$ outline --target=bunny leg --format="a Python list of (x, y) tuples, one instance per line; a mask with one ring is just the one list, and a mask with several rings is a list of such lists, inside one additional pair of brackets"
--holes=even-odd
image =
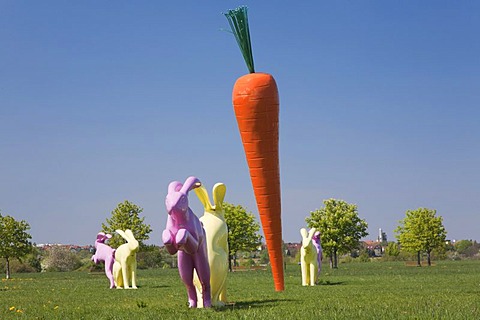
[(184, 251), (188, 254), (193, 254), (197, 252), (199, 243), (198, 242), (187, 229), (179, 229), (176, 235), (176, 236), (175, 240), (178, 246), (179, 250), (183, 250)]
[(202, 287), (197, 273), (195, 269), (194, 269), (193, 273), (194, 277), (193, 279), (196, 290), (197, 300), (197, 308), (201, 308), (205, 307), (203, 305), (202, 291)]
[(318, 269), (318, 275), (320, 275), (322, 267), (322, 264), (323, 256), (321, 252), (319, 254)]
[(121, 262), (121, 270), (123, 281), (124, 288), (127, 289), (129, 288), (128, 269), (128, 267), (126, 259), (123, 259)]
[(107, 277), (110, 281), (110, 289), (115, 288), (114, 276), (113, 275), (113, 265), (114, 261), (112, 256), (111, 258), (106, 260), (105, 263), (105, 272)]
[(132, 256), (132, 260), (130, 264), (131, 271), (131, 275), (132, 289), (137, 289), (136, 280), (136, 275), (137, 263), (135, 255), (133, 258)]
[(317, 270), (317, 268), (314, 263), (310, 263), (310, 272), (309, 270), (310, 276), (310, 285), (313, 286), (315, 285), (316, 277), (315, 277)]
[(227, 302), (226, 293), (226, 284), (225, 282), (222, 286), (221, 291), (220, 291), (218, 300), (216, 304), (217, 307), (221, 307), (225, 306), (226, 300)]
[(307, 286), (307, 271), (306, 264), (304, 260), (301, 261), (301, 266), (302, 282), (302, 286)]
[(178, 267), (180, 276), (187, 290), (188, 299), (189, 307), (192, 308), (197, 308), (197, 299), (196, 290), (193, 281), (193, 260), (191, 256), (182, 251), (178, 251)]
[[(224, 272), (216, 273), (214, 276), (214, 271), (211, 270), (211, 277), (217, 276), (223, 278), (219, 279), (217, 279), (218, 281), (219, 282), (211, 281), (211, 291), (212, 305), (213, 305), (217, 307), (222, 307), (225, 305), (226, 299), (226, 276), (228, 271), (228, 267), (225, 267)], [(216, 288), (213, 287), (213, 286), (215, 282)]]
[(195, 268), (197, 272), (202, 288), (203, 304), (204, 308), (208, 308), (211, 307), (211, 294), (210, 273), (210, 269), (206, 253), (206, 247), (204, 250), (200, 250), (194, 257), (195, 263)]
[(116, 261), (115, 261), (113, 265), (113, 275), (115, 283), (117, 289), (122, 289), (123, 283), (122, 273), (121, 266), (120, 262)]

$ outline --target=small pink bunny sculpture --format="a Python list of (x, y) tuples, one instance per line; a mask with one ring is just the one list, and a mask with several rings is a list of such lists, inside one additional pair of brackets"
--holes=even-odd
[(187, 178), (184, 184), (174, 181), (169, 184), (165, 203), (168, 214), (166, 228), (163, 232), (162, 237), (163, 242), (168, 252), (173, 255), (178, 252), (178, 267), (180, 276), (187, 289), (189, 308), (197, 308), (197, 296), (195, 287), (193, 281), (193, 274), (195, 269), (202, 287), (203, 307), (211, 307), (210, 271), (208, 261), (205, 232), (199, 219), (189, 207), (188, 200), (188, 192), (195, 188), (200, 186), (201, 182), (195, 177), (192, 176)]
[(323, 257), (323, 250), (321, 244), (321, 235), (320, 231), (316, 231), (313, 236), (312, 238), (312, 242), (314, 245), (317, 251), (318, 272), (318, 276), (321, 272), (322, 263)]
[(105, 265), (105, 272), (107, 277), (110, 281), (110, 289), (115, 288), (115, 284), (113, 274), (113, 266), (115, 259), (115, 249), (112, 249), (111, 247), (104, 243), (107, 239), (111, 239), (112, 235), (101, 232), (97, 234), (97, 238), (95, 242), (95, 246), (96, 250), (95, 254), (92, 256), (91, 260), (96, 264), (103, 261)]

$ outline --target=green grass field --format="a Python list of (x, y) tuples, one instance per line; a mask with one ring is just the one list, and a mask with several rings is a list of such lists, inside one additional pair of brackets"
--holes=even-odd
[(432, 267), (406, 267), (403, 262), (380, 262), (340, 264), (338, 269), (330, 270), (325, 265), (317, 287), (302, 287), (299, 266), (289, 264), (286, 271), (286, 291), (274, 292), (270, 271), (250, 271), (230, 273), (228, 280), (228, 293), (229, 305), (221, 309), (187, 309), (186, 291), (176, 269), (139, 270), (139, 290), (108, 290), (108, 281), (104, 274), (92, 274), (81, 272), (22, 274), (13, 274), (13, 279), (0, 282), (0, 319), (196, 319), (480, 319), (480, 261), (439, 261)]

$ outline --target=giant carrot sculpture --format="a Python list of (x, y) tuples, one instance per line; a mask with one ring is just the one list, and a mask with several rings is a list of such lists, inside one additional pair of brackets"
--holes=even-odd
[(230, 10), (225, 14), (242, 53), (250, 73), (237, 79), (233, 89), (233, 105), (249, 169), (254, 192), (269, 254), (275, 288), (276, 292), (284, 290), (284, 279), (282, 245), (281, 206), (278, 140), (279, 100), (276, 82), (270, 74), (262, 73), (255, 73), (248, 24), (247, 7), (243, 6), (236, 9)]

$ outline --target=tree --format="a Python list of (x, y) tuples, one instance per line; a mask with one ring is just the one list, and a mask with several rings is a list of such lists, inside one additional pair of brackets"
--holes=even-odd
[(19, 260), (32, 251), (32, 245), (30, 241), (31, 235), (27, 232), (30, 228), (29, 224), (24, 220), (18, 221), (10, 216), (2, 216), (0, 213), (0, 257), (4, 258), (6, 262), (6, 279), (10, 279), (10, 259), (15, 258)]
[(162, 259), (162, 255), (158, 246), (153, 245), (149, 245), (144, 247), (142, 251), (137, 253), (137, 268), (142, 269), (161, 268), (165, 262)]
[(72, 271), (77, 269), (81, 266), (81, 262), (79, 256), (68, 248), (63, 246), (53, 246), (48, 249), (47, 255), (42, 262), (43, 268), (47, 271), (63, 272)]
[(464, 254), (468, 251), (466, 250), (473, 245), (473, 242), (470, 240), (460, 240), (455, 243), (455, 247), (456, 251), (460, 254)]
[(386, 255), (390, 257), (398, 257), (400, 253), (400, 250), (398, 244), (395, 242), (388, 242), (388, 244), (385, 251)]
[(305, 219), (310, 228), (314, 227), (321, 232), (321, 241), (324, 254), (328, 255), (330, 259), (330, 268), (337, 268), (338, 262), (337, 255), (349, 252), (353, 249), (358, 247), (360, 239), (368, 235), (367, 230), (368, 224), (363, 220), (359, 218), (356, 204), (350, 204), (342, 200), (333, 199), (323, 200), (325, 207), (311, 212), (309, 217)]
[(435, 249), (441, 249), (445, 247), (446, 237), (446, 231), (443, 225), (443, 218), (440, 216), (436, 216), (436, 210), (425, 208), (419, 208), (415, 210), (407, 210), (405, 219), (399, 221), (399, 226), (395, 229), (397, 240), (398, 238), (402, 250), (417, 253), (417, 265), (421, 267), (420, 256), (421, 252), (426, 252), (428, 265), (431, 266), (431, 252)]
[(454, 248), (458, 254), (464, 255), (466, 257), (472, 257), (476, 255), (479, 251), (479, 246), (477, 242), (476, 241), (468, 240), (460, 240), (455, 243)]
[(126, 200), (122, 203), (119, 203), (115, 209), (111, 213), (111, 219), (107, 218), (105, 223), (102, 223), (102, 230), (103, 232), (112, 234), (112, 238), (109, 241), (109, 245), (114, 248), (117, 248), (126, 241), (114, 231), (118, 229), (122, 230), (131, 229), (136, 239), (139, 241), (140, 247), (145, 247), (144, 241), (149, 239), (149, 234), (152, 230), (150, 225), (144, 223), (144, 217), (140, 218), (139, 216), (143, 211), (143, 209), (132, 203)]
[(227, 224), (228, 230), (229, 258), (229, 270), (232, 271), (232, 259), (234, 259), (234, 264), (236, 264), (236, 254), (240, 251), (254, 251), (261, 243), (262, 236), (259, 235), (260, 225), (256, 222), (253, 214), (246, 211), (246, 209), (239, 205), (236, 206), (230, 203), (224, 202), (223, 207), (225, 214), (225, 219)]

